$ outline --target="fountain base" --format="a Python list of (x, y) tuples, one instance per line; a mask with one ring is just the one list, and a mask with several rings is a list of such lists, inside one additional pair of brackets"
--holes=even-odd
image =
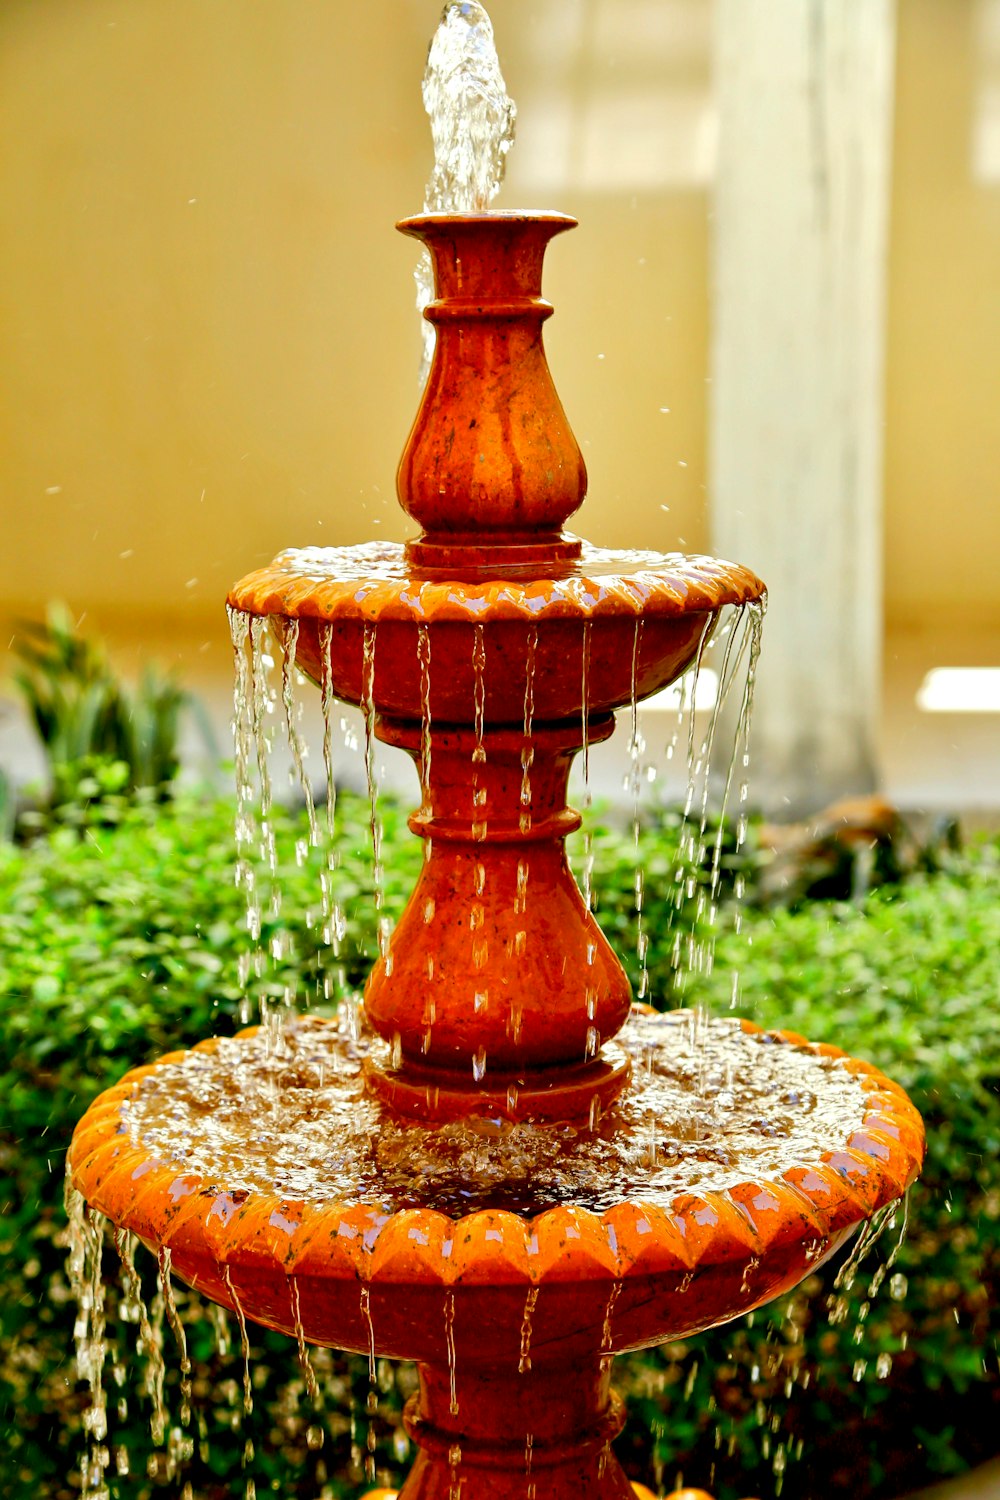
[(459, 1120), (474, 1115), (502, 1118), (513, 1121), (585, 1121), (594, 1129), (605, 1109), (620, 1095), (631, 1077), (631, 1060), (620, 1046), (609, 1042), (598, 1059), (555, 1068), (491, 1074), (475, 1086), (465, 1075), (412, 1063), (398, 1069), (383, 1068), (371, 1058), (367, 1059), (364, 1070), (367, 1087), (396, 1115), (428, 1122)]

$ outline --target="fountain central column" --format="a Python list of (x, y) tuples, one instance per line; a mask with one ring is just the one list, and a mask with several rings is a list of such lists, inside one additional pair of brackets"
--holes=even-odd
[(463, 1364), (455, 1371), (424, 1365), (419, 1367), (420, 1389), (405, 1410), (406, 1428), (421, 1450), (398, 1500), (533, 1500), (536, 1495), (545, 1500), (635, 1500), (635, 1493), (609, 1446), (625, 1421), (621, 1402), (610, 1386), (610, 1359), (562, 1364), (538, 1359), (522, 1370), (505, 1371)]

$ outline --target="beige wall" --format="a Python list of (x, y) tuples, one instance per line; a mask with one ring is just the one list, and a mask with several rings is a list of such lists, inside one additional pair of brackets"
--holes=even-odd
[[(393, 232), (393, 219), (419, 209), (431, 148), (418, 87), (436, 3), (372, 6), (243, 0), (33, 0), (0, 8), (3, 235), (0, 244), (5, 381), (0, 481), (5, 495), (0, 595), (8, 608), (31, 609), (57, 595), (105, 620), (115, 611), (218, 612), (228, 582), (284, 545), (354, 541), (407, 529), (393, 499), (394, 467), (416, 405), (417, 319), (412, 307), (413, 244)], [(547, 290), (558, 306), (548, 336), (552, 365), (592, 473), (586, 529), (595, 540), (703, 545), (706, 301), (705, 202), (698, 192), (608, 200), (569, 191), (558, 206), (579, 212), (584, 227), (552, 250)], [(515, 30), (525, 5), (497, 6), (497, 31)], [(516, 94), (520, 47), (507, 69)]]
[(974, 142), (992, 98), (992, 129), (1000, 131), (1000, 60), (996, 36), (987, 55), (988, 23), (1000, 27), (994, 0), (901, 0), (899, 11), (896, 130), (891, 231), (886, 429), (886, 609), (889, 622), (906, 626), (927, 617), (929, 597), (949, 619), (1000, 630), (1000, 150), (995, 151), (991, 180), (978, 180), (973, 170)]
[[(0, 435), (0, 607), (6, 616), (61, 596), (102, 624), (143, 632), (151, 614), (199, 634), (213, 629), (228, 581), (288, 545), (406, 534), (393, 499), (394, 466), (416, 404), (411, 245), (392, 232), (392, 220), (419, 207), (430, 148), (418, 83), (438, 0), (362, 6), (325, 0), (8, 0), (0, 8)], [(522, 110), (506, 202), (539, 201), (579, 214), (582, 229), (552, 248), (546, 289), (558, 308), (547, 336), (555, 376), (592, 473), (583, 529), (601, 543), (704, 546), (708, 312), (705, 160), (710, 144), (706, 0), (496, 0), (492, 8), (509, 85)], [(992, 568), (1000, 549), (1000, 185), (971, 181), (969, 135), (975, 78), (971, 0), (902, 0), (888, 363), (887, 617), (907, 619), (932, 587), (971, 615), (1000, 614)], [(629, 130), (635, 143), (616, 160), (615, 143)]]

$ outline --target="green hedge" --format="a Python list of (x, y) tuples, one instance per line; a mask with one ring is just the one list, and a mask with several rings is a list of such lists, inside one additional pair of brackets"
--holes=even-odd
[[(792, 912), (748, 909), (740, 935), (722, 921), (713, 976), (684, 994), (727, 1009), (736, 966), (744, 1011), (869, 1056), (907, 1087), (929, 1122), (929, 1158), (896, 1271), (910, 1283), (905, 1299), (865, 1294), (889, 1242), (876, 1249), (831, 1323), (827, 1272), (753, 1321), (619, 1363), (632, 1414), (619, 1451), (636, 1477), (710, 1481), (719, 1497), (775, 1492), (775, 1459), (788, 1497), (844, 1493), (888, 1497), (992, 1453), (998, 1404), (996, 1304), (1000, 1269), (1000, 1185), (998, 845), (990, 844), (856, 906), (811, 902)], [(72, 1310), (62, 1267), (62, 1160), (73, 1123), (95, 1093), (131, 1065), (239, 1022), (242, 1000), (236, 960), (245, 947), (244, 898), (232, 881), (232, 807), (188, 796), (172, 804), (106, 802), (79, 826), (58, 827), (28, 847), (0, 846), (0, 1100), (0, 1242), (5, 1294), (0, 1305), (0, 1413), (8, 1438), (0, 1453), (0, 1492), (75, 1495), (85, 1395), (72, 1370)], [(201, 1499), (244, 1492), (246, 1472), (255, 1475), (258, 1495), (347, 1495), (361, 1485), (371, 1429), (376, 1471), (397, 1477), (407, 1458), (397, 1415), (411, 1372), (379, 1368), (378, 1415), (370, 1417), (367, 1367), (340, 1355), (315, 1356), (327, 1415), (315, 1414), (292, 1348), (276, 1335), (256, 1334), (254, 1416), (241, 1423), (239, 1352), (220, 1352), (214, 1324), (205, 1316), (192, 1334), (196, 1413), (191, 1429), (176, 1434), (180, 1479), (151, 1442), (131, 1324), (111, 1321), (112, 1358), (126, 1373), (109, 1400), (111, 1446), (127, 1446), (131, 1475), (111, 1488), (124, 1498), (178, 1492), (187, 1477)], [(321, 993), (321, 941), (303, 914), (315, 905), (321, 853), (296, 863), (297, 821), (278, 813), (284, 955), (255, 986), (278, 999), (289, 987), (314, 1004)], [(339, 957), (338, 985), (358, 985), (374, 951), (366, 808), (346, 797), (340, 803), (338, 891), (350, 917)], [(671, 1004), (676, 991), (671, 959), (675, 925), (692, 917), (668, 906), (678, 827), (668, 818), (644, 836), (651, 995)], [(630, 840), (603, 828), (596, 839), (601, 921), (634, 970), (633, 855)], [(395, 805), (385, 802), (387, 907), (396, 909), (415, 876), (421, 854)], [(168, 1400), (178, 1410), (177, 1370), (168, 1348)], [(246, 1471), (242, 1461), (249, 1436), (255, 1452)], [(869, 1299), (860, 1346), (854, 1332)]]

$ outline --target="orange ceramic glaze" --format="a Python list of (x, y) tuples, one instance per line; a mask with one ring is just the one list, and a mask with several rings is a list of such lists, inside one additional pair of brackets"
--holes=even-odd
[[(670, 1493), (665, 1500), (713, 1500), (712, 1496), (706, 1491), (699, 1489), (684, 1488)], [(654, 1500), (652, 1492), (640, 1485), (633, 1485), (639, 1500)], [(753, 1500), (753, 1497), (748, 1497), (748, 1500)]]
[[(131, 1138), (121, 1109), (154, 1068), (137, 1069), (96, 1101), (75, 1131), (69, 1158), (74, 1182), (90, 1204), (155, 1249), (168, 1248), (174, 1273), (240, 1315), (294, 1336), (297, 1314), (307, 1341), (418, 1362), (421, 1387), (405, 1413), (406, 1426), (421, 1451), (399, 1500), (446, 1500), (456, 1494), (488, 1500), (543, 1494), (555, 1500), (632, 1500), (633, 1491), (608, 1447), (623, 1419), (608, 1382), (613, 1354), (689, 1334), (739, 1315), (788, 1290), (835, 1251), (861, 1222), (903, 1192), (919, 1171), (923, 1142), (919, 1118), (901, 1092), (868, 1063), (846, 1062), (862, 1083), (858, 1130), (818, 1160), (788, 1169), (776, 1180), (741, 1183), (722, 1192), (679, 1193), (668, 1207), (627, 1200), (600, 1214), (565, 1205), (531, 1217), (490, 1209), (459, 1217), (419, 1208), (386, 1213), (380, 1205), (315, 1199), (294, 1202), (260, 1193), (231, 1192), (152, 1155)], [(780, 1032), (771, 1034), (775, 1045), (809, 1046)]]
[[(674, 1492), (667, 1500), (698, 1500), (700, 1496), (705, 1500), (713, 1500), (704, 1492), (687, 1490)], [(367, 1492), (361, 1500), (397, 1500), (398, 1492), (382, 1489)], [(632, 1490), (637, 1500), (658, 1500), (654, 1493), (642, 1484), (633, 1481)]]
[(398, 1111), (445, 1118), (467, 1112), (585, 1118), (626, 1084), (627, 1067), (597, 1055), (625, 1021), (631, 997), (624, 972), (583, 902), (565, 859), (564, 838), (580, 821), (565, 803), (572, 756), (613, 732), (613, 711), (669, 684), (695, 661), (724, 606), (761, 598), (764, 587), (747, 569), (697, 556), (599, 553), (560, 531), (586, 489), (582, 461), (552, 384), (541, 345), (541, 322), (552, 310), (540, 297), (542, 254), (550, 237), (574, 222), (556, 214), (423, 216), (400, 226), (427, 242), (435, 261), (437, 297), (427, 311), (439, 334), (429, 382), (398, 472), (401, 501), (425, 531), (406, 551), (385, 547), (290, 553), (233, 588), (231, 608), (296, 621), (295, 664), (335, 694), (374, 715), (378, 737), (407, 750), (417, 762), (424, 799), (410, 826), (428, 841), (428, 859), (391, 943), (365, 988), (367, 1018), (398, 1054), (392, 1071), (372, 1069), (371, 1085)]
[[(336, 697), (358, 706), (370, 695), (374, 708), (390, 717), (419, 720), (428, 705), (432, 722), (468, 723), (476, 693), (475, 654), (481, 640), (484, 720), (489, 724), (523, 724), (529, 679), (537, 721), (581, 716), (584, 698), (595, 717), (661, 690), (692, 665), (722, 608), (761, 599), (764, 587), (750, 570), (711, 559), (670, 554), (588, 554), (557, 576), (554, 569), (526, 576), (502, 574), (473, 581), (446, 579), (405, 565), (402, 547), (385, 545), (285, 553), (236, 584), (227, 598), (231, 607), (249, 614), (298, 621), (297, 663), (317, 684), (327, 678)], [(431, 638), (426, 702), (419, 650), (421, 629)], [(373, 677), (367, 685), (364, 648), (366, 629), (374, 643)]]
[[(704, 1491), (684, 1490), (674, 1492), (666, 1500), (713, 1500)], [(398, 1492), (383, 1489), (366, 1492), (362, 1500), (397, 1500)], [(658, 1500), (653, 1491), (640, 1483), (632, 1482), (632, 1490), (637, 1500)]]
[[(705, 1491), (684, 1490), (673, 1492), (666, 1500), (713, 1500)], [(398, 1492), (382, 1489), (367, 1492), (361, 1500), (397, 1500)], [(632, 1482), (632, 1489), (636, 1500), (657, 1500), (654, 1492), (638, 1482)]]
[[(423, 795), (409, 823), (428, 851), (415, 891), (366, 988), (366, 1015), (396, 1055), (366, 1076), (385, 1109), (442, 1121), (473, 1112), (578, 1124), (629, 1084), (628, 1052), (611, 1041), (629, 1013), (628, 981), (569, 873), (563, 841), (579, 820), (565, 799), (572, 756), (612, 733), (614, 712), (665, 687), (695, 663), (723, 608), (764, 602), (763, 584), (745, 567), (697, 556), (599, 552), (562, 531), (586, 491), (584, 464), (552, 383), (542, 345), (541, 260), (548, 240), (575, 222), (558, 214), (423, 215), (399, 225), (430, 247), (437, 294), (427, 313), (439, 334), (429, 382), (398, 470), (399, 499), (423, 531), (407, 545), (288, 551), (231, 590), (232, 609), (272, 619), (299, 667), (332, 694), (363, 708), (377, 735), (414, 757)], [(921, 1122), (903, 1093), (868, 1064), (844, 1061), (861, 1083), (857, 1118), (834, 1148), (767, 1179), (678, 1194), (661, 1202), (620, 1201), (600, 1214), (568, 1202), (528, 1217), (496, 1207), (462, 1215), (337, 1199), (319, 1180), (303, 1202), (231, 1186), (160, 1158), (129, 1131), (128, 1104), (152, 1069), (138, 1069), (97, 1099), (77, 1127), (69, 1154), (72, 1181), (91, 1206), (169, 1257), (176, 1275), (246, 1318), (314, 1343), (418, 1362), (421, 1386), (405, 1417), (420, 1454), (398, 1500), (648, 1500), (649, 1491), (628, 1482), (608, 1447), (623, 1419), (609, 1382), (613, 1354), (692, 1334), (751, 1310), (795, 1285), (916, 1177), (924, 1149)], [(776, 1032), (776, 1045), (809, 1046)]]

